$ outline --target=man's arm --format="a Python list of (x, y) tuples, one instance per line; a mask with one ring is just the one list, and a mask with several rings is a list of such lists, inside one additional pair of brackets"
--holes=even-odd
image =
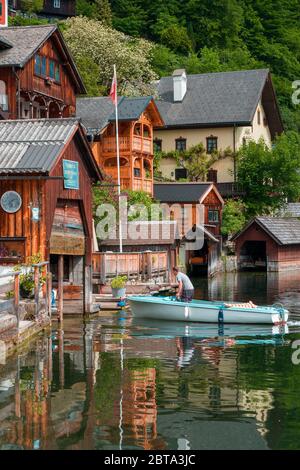
[(182, 293), (183, 289), (183, 283), (181, 280), (177, 283), (179, 284), (178, 287), (177, 298), (181, 298)]

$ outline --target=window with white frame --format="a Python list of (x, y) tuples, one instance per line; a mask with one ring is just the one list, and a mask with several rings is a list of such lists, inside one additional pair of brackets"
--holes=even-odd
[(61, 4), (60, 5), (60, 0), (53, 0), (53, 4), (54, 8), (60, 8)]

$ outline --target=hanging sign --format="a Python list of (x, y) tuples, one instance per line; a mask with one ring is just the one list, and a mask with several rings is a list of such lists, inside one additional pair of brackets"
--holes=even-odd
[(74, 161), (67, 160), (63, 160), (63, 167), (64, 187), (65, 189), (69, 189), (78, 190), (79, 188), (79, 166), (78, 162)]
[(7, 27), (8, 25), (8, 0), (0, 0), (0, 28), (3, 27)]

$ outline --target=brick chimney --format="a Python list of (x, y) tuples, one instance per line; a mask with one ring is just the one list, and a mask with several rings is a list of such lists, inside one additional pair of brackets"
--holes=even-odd
[(187, 77), (185, 69), (178, 69), (173, 72), (173, 84), (174, 102), (179, 102), (183, 101), (184, 98), (187, 90)]

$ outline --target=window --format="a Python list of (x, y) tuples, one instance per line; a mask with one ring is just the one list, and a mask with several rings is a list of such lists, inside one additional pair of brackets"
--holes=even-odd
[(175, 149), (178, 151), (185, 151), (186, 149), (186, 139), (185, 139), (181, 137), (175, 140)]
[(42, 56), (38, 54), (35, 57), (34, 69), (34, 73), (37, 75), (42, 76), (46, 76), (46, 71), (47, 60), (45, 56)]
[(141, 172), (139, 168), (134, 168), (134, 177), (140, 177), (141, 176)]
[(209, 210), (208, 213), (208, 221), (212, 223), (216, 223), (219, 222), (219, 211), (217, 210)]
[(6, 92), (6, 83), (2, 80), (0, 80), (0, 107), (1, 107), (3, 111), (8, 111), (8, 96)]
[(175, 180), (186, 179), (187, 177), (187, 170), (184, 168), (177, 168), (179, 169), (175, 169)]
[(55, 61), (53, 60), (49, 60), (49, 77), (53, 79), (57, 82), (60, 82), (60, 68), (59, 64)]
[(208, 170), (207, 177), (207, 181), (215, 183), (217, 183), (217, 178), (218, 180), (217, 173), (218, 173), (217, 170), (211, 168), (211, 169)]
[(60, 8), (60, 0), (53, 0), (53, 7), (56, 8)]
[(213, 136), (209, 136), (211, 137), (207, 137), (207, 153), (210, 154), (217, 150), (218, 146), (217, 144), (218, 140), (218, 138)]
[(257, 117), (257, 122), (259, 126), (261, 123), (261, 115), (260, 110), (258, 110)]
[(157, 152), (161, 152), (162, 150), (162, 140), (158, 139), (155, 139), (153, 143), (154, 145), (154, 151)]

